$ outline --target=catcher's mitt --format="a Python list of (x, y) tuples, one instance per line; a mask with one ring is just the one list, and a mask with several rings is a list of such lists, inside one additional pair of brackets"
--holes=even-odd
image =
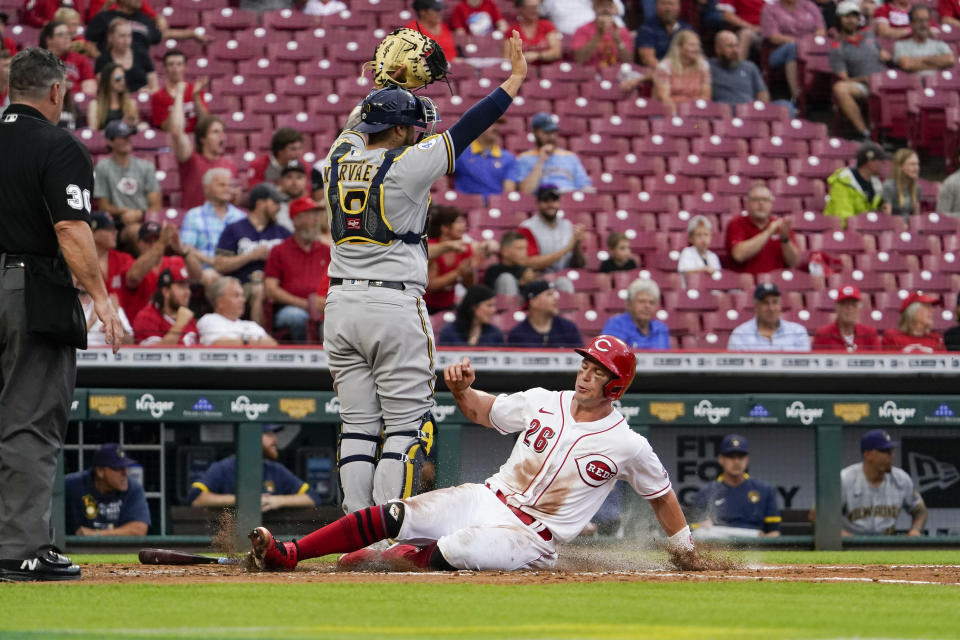
[(384, 87), (391, 83), (407, 89), (415, 89), (444, 78), (448, 70), (448, 63), (441, 47), (432, 39), (415, 30), (408, 28), (401, 28), (387, 35), (376, 48), (374, 59), (370, 65), (373, 70), (374, 82), (377, 87)]

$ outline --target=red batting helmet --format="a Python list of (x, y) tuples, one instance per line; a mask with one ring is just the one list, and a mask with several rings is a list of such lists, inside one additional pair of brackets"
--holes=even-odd
[(636, 366), (636, 358), (630, 348), (620, 339), (609, 335), (601, 335), (596, 337), (584, 348), (574, 349), (577, 353), (584, 357), (590, 357), (612, 374), (612, 379), (606, 383), (603, 389), (606, 398), (612, 401), (618, 399), (624, 394), (634, 378)]

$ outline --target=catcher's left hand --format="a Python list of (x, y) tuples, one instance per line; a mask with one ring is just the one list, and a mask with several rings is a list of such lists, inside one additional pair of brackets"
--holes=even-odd
[(408, 28), (401, 28), (385, 36), (375, 51), (374, 60), (370, 63), (373, 69), (375, 86), (381, 88), (394, 83), (406, 89), (415, 89), (444, 78), (449, 68), (446, 58), (441, 47), (432, 39), (415, 30)]

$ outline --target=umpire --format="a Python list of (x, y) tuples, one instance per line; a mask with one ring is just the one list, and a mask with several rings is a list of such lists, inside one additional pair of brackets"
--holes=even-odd
[(58, 456), (64, 437), (75, 384), (76, 348), (86, 348), (86, 326), (70, 273), (92, 295), (97, 315), (103, 323), (107, 340), (116, 353), (123, 330), (101, 275), (89, 222), (93, 181), (92, 163), (88, 151), (69, 133), (57, 127), (67, 89), (64, 64), (49, 51), (31, 47), (13, 57), (9, 74), (9, 106), (0, 117), (0, 314), (0, 581), (53, 580), (79, 579), (81, 570), (51, 544), (51, 503)]

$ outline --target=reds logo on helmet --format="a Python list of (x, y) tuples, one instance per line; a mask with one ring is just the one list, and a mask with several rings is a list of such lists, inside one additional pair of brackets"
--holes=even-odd
[(626, 392), (635, 375), (636, 363), (636, 357), (628, 346), (621, 339), (608, 335), (601, 335), (596, 337), (584, 348), (574, 349), (578, 354), (596, 361), (612, 375), (611, 380), (606, 383), (603, 390), (606, 398), (612, 401), (620, 398)]
[(608, 481), (616, 477), (618, 470), (617, 465), (609, 458), (601, 454), (589, 454), (576, 459), (576, 463), (579, 474), (582, 480), (587, 484), (594, 487), (600, 487)]

